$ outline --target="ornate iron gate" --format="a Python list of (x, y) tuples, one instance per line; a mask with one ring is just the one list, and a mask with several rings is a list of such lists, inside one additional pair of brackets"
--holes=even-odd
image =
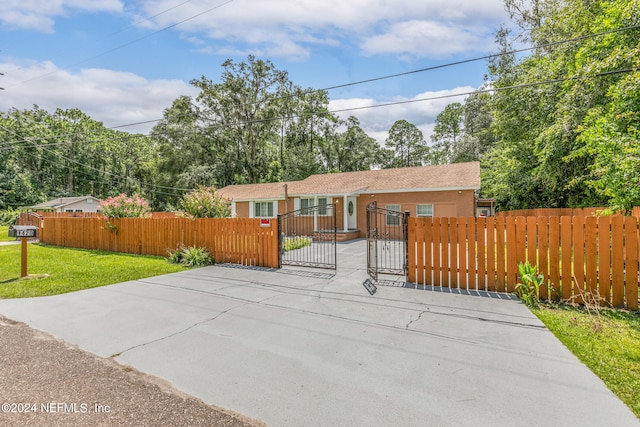
[(367, 239), (367, 271), (373, 282), (379, 282), (379, 274), (400, 275), (406, 277), (408, 269), (408, 212), (401, 212), (377, 207), (377, 202), (372, 202), (367, 207), (366, 235)]
[(332, 269), (336, 270), (336, 211), (334, 203), (301, 209), (278, 216), (279, 247), (280, 265), (289, 265)]

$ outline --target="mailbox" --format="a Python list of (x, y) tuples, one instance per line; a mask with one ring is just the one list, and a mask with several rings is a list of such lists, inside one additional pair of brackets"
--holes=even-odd
[(37, 233), (37, 227), (33, 226), (19, 226), (10, 226), (8, 232), (8, 237), (23, 238), (21, 237), (30, 238), (35, 238)]

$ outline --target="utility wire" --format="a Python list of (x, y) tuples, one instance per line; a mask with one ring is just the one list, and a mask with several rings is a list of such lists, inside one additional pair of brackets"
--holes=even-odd
[[(34, 148), (39, 148), (47, 152), (63, 159), (82, 166), (87, 169), (90, 169), (98, 172), (102, 174), (111, 176), (120, 179), (127, 178), (123, 176), (105, 171), (103, 171), (94, 167), (70, 158), (63, 155), (61, 153), (50, 150), (47, 148), (46, 144), (39, 145), (32, 141), (29, 141), (36, 147)], [(139, 182), (141, 185), (145, 185), (149, 187), (159, 188), (163, 189), (181, 191), (191, 191), (192, 189), (172, 187), (163, 186), (155, 184), (151, 184), (140, 181)], [(1, 125), (0, 124), (0, 128), (19, 137), (17, 133)]]
[[(303, 94), (310, 94), (320, 92), (327, 91), (394, 78), (456, 66), (483, 60), (487, 60), (509, 55), (513, 55), (528, 51), (545, 49), (556, 46), (602, 36), (631, 30), (640, 28), (640, 24), (627, 26), (598, 33), (580, 36), (572, 38), (519, 49), (462, 60), (419, 69), (409, 71), (401, 73), (387, 75), (358, 81), (331, 86), (320, 89), (315, 89), (304, 91)], [(152, 119), (144, 121), (115, 126), (110, 129), (119, 129), (158, 122), (164, 119)], [(285, 99), (299, 97), (299, 95), (292, 94), (273, 98), (271, 100)], [(339, 110), (332, 112), (355, 111), (360, 109), (373, 108), (377, 106), (370, 106), (351, 109)], [(243, 104), (239, 106), (255, 105), (263, 101), (255, 101), (257, 102)], [(395, 103), (379, 104), (378, 106), (395, 105)], [(399, 102), (404, 103), (418, 102), (413, 100), (411, 101)], [(439, 98), (432, 98), (430, 100), (441, 99)]]
[[(234, 1), (235, 0), (227, 0), (227, 1), (203, 11), (197, 14), (183, 20), (167, 26), (141, 37), (115, 47), (88, 58), (76, 62), (67, 66), (70, 67), (84, 63), (101, 57), (134, 44), (151, 37), (187, 22), (204, 15), (212, 11), (220, 8)], [(6, 87), (8, 88), (13, 87), (44, 77), (54, 74), (56, 71), (51, 72), (36, 76)]]
[[(330, 90), (367, 83), (414, 74), (463, 64), (477, 61), (501, 57), (538, 49), (544, 49), (559, 45), (588, 39), (606, 35), (640, 28), (640, 24), (606, 31), (548, 43), (527, 48), (523, 48), (500, 53), (494, 54), (447, 63), (425, 68), (358, 81), (337, 85), (315, 90), (308, 91), (305, 93), (311, 93)], [(380, 107), (397, 105), (462, 96), (467, 96), (474, 92), (465, 92), (465, 93), (445, 95), (434, 97), (392, 102), (367, 106), (349, 108), (329, 111), (331, 113), (354, 111)], [(164, 118), (159, 118), (119, 125), (106, 128), (107, 129), (113, 130), (159, 122)], [(254, 121), (255, 123), (261, 122), (284, 119), (289, 117), (275, 117), (277, 118)], [(272, 99), (274, 100), (297, 96), (298, 95), (289, 95)], [(11, 141), (4, 144), (24, 142), (23, 141)], [(254, 105), (256, 103), (247, 103), (240, 106)], [(248, 124), (253, 122), (242, 122)], [(572, 78), (566, 78), (567, 81)]]
[[(599, 73), (589, 76), (578, 76), (554, 79), (550, 79), (542, 81), (499, 87), (491, 87), (484, 89), (479, 89), (472, 91), (411, 100), (400, 101), (389, 103), (378, 104), (369, 106), (348, 108), (328, 111), (331, 113), (343, 112), (397, 105), (443, 99), (469, 95), (477, 93), (493, 93), (538, 86), (561, 83), (571, 80), (585, 80), (589, 78), (598, 78), (607, 76), (632, 72), (637, 72), (639, 68), (627, 68), (625, 69), (613, 70)], [(28, 142), (32, 143), (36, 148), (40, 148), (63, 159), (80, 165), (87, 169), (95, 170), (95, 171), (121, 179), (124, 178), (123, 176), (103, 171), (50, 150), (47, 147), (48, 143), (39, 145), (29, 138)], [(245, 122), (239, 122), (231, 125), (240, 126), (252, 123), (259, 123), (278, 120), (309, 117), (300, 115), (294, 115), (292, 116), (284, 116), (268, 119)], [(192, 189), (169, 187), (138, 181), (141, 186), (180, 191), (189, 191)], [(155, 193), (173, 196), (177, 196), (179, 194), (172, 193), (168, 193), (157, 190)], [(4, 130), (13, 134), (19, 137), (19, 135), (13, 131), (2, 126), (0, 126)], [(75, 171), (77, 172), (86, 173), (85, 171)], [(106, 180), (101, 182), (108, 183)]]
[[(352, 107), (340, 109), (326, 110), (330, 114), (355, 111), (422, 102), (453, 98), (464, 96), (468, 96), (478, 93), (492, 93), (557, 83), (573, 80), (584, 80), (589, 78), (620, 74), (639, 71), (639, 68), (625, 68), (627, 69), (614, 70), (598, 73), (591, 76), (575, 76), (520, 84), (501, 87), (492, 87), (484, 89), (476, 89), (472, 91), (414, 99), (377, 104), (358, 107)], [(271, 118), (232, 123), (233, 126), (240, 126), (257, 123), (263, 123), (281, 120), (288, 120), (300, 118), (306, 118), (316, 115), (316, 113), (285, 116), (279, 116)], [(128, 126), (132, 126), (160, 121), (161, 119), (145, 121), (114, 127), (106, 129), (113, 129)], [(32, 141), (45, 138), (32, 138), (22, 140), (5, 142), (5, 146), (25, 142), (34, 142)], [(60, 138), (68, 136), (63, 134)], [(134, 133), (133, 136), (139, 136)]]
[(309, 93), (322, 91), (326, 91), (368, 83), (430, 71), (479, 61), (492, 59), (504, 56), (516, 54), (534, 50), (541, 50), (560, 45), (588, 39), (615, 33), (627, 31), (640, 28), (640, 24), (614, 29), (598, 33), (580, 36), (573, 38), (519, 49), (462, 60), (400, 73), (377, 77), (328, 87), (321, 89), (315, 90)]

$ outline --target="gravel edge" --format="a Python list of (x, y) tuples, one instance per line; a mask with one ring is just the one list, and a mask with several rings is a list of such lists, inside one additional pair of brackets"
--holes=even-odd
[(104, 358), (82, 350), (48, 334), (0, 315), (0, 426), (188, 426), (257, 427), (264, 427), (264, 423), (224, 409), (206, 404), (201, 400), (175, 389), (170, 383), (160, 378), (145, 374), (112, 359)]

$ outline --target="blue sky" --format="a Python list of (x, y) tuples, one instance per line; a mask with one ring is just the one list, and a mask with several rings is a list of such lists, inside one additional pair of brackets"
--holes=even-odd
[[(197, 94), (188, 82), (203, 75), (216, 82), (222, 71), (221, 64), (228, 58), (241, 62), (249, 54), (272, 61), (277, 68), (288, 71), (293, 84), (317, 89), (414, 70), (485, 55), (495, 51), (494, 35), (499, 26), (509, 22), (500, 0), (300, 0), (3, 0), (0, 4), (0, 72), (6, 73), (0, 79), (0, 111), (30, 108), (35, 104), (50, 111), (60, 108), (78, 108), (109, 127), (162, 118), (162, 112), (177, 96)], [(332, 109), (351, 108), (469, 91), (482, 84), (487, 63), (480, 62), (329, 91)], [(428, 139), (436, 116), (447, 104), (464, 98), (452, 98), (341, 113), (358, 117), (365, 131), (382, 143), (394, 120), (405, 119), (421, 128)], [(146, 133), (153, 124), (130, 126), (129, 131)]]

